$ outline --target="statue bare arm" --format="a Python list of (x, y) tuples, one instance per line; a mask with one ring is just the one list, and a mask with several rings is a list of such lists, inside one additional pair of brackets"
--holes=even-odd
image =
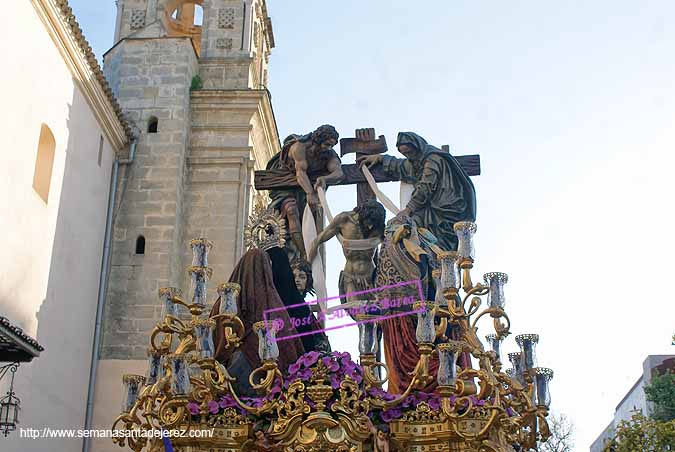
[(333, 185), (339, 183), (343, 179), (344, 175), (341, 164), (340, 159), (334, 158), (329, 161), (327, 165), (328, 175), (319, 177), (316, 182), (315, 187), (320, 187), (325, 189), (326, 185)]
[(307, 174), (308, 164), (305, 151), (303, 145), (298, 142), (291, 147), (289, 154), (295, 163), (296, 175), (297, 182), (307, 195), (307, 198), (310, 205), (316, 205), (318, 200), (309, 178)]
[(336, 234), (340, 232), (341, 225), (348, 219), (349, 212), (343, 212), (334, 217), (334, 219), (330, 223), (317, 237), (312, 244), (308, 257), (309, 264), (311, 264), (317, 255), (319, 246), (323, 243), (333, 238)]

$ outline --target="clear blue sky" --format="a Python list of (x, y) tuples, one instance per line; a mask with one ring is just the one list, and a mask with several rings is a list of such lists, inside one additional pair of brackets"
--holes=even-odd
[[(508, 306), (514, 333), (540, 332), (540, 363), (556, 371), (552, 385), (554, 409), (566, 413), (576, 423), (577, 451), (585, 451), (610, 420), (615, 406), (638, 377), (646, 354), (675, 353), (669, 338), (675, 331), (675, 299), (666, 284), (672, 280), (674, 245), (673, 185), (675, 130), (675, 2), (667, 0), (522, 1), (330, 1), (268, 0), (277, 43), (271, 59), (270, 88), (281, 135), (309, 131), (323, 123), (334, 124), (343, 136), (352, 136), (356, 127), (375, 127), (393, 145), (397, 130), (415, 130), (435, 145), (450, 144), (454, 154), (481, 153), (484, 174), (475, 179), (479, 202), (476, 275), (495, 270), (509, 272)], [(86, 34), (99, 56), (113, 43), (114, 1), (70, 0)], [(329, 192), (330, 208), (336, 212), (355, 207), (355, 189), (341, 188)], [(343, 258), (334, 243), (328, 251), (329, 293), (336, 293), (336, 277)], [(331, 337), (338, 347), (355, 350), (353, 334)], [(386, 189), (392, 198), (399, 199), (392, 183)]]

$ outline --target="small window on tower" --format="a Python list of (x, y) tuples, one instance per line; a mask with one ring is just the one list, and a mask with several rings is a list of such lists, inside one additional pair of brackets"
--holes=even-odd
[(135, 254), (140, 255), (144, 255), (145, 251), (145, 240), (144, 236), (140, 235), (137, 239), (136, 244)]
[(153, 134), (158, 132), (158, 120), (156, 117), (152, 116), (149, 120), (148, 125), (148, 133)]
[(194, 25), (197, 26), (202, 26), (203, 24), (203, 9), (201, 5), (199, 5), (195, 4), (194, 17)]

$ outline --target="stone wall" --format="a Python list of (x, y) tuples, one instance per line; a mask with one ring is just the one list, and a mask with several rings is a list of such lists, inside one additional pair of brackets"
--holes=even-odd
[[(183, 224), (183, 205), (186, 174), (186, 152), (190, 129), (190, 84), (197, 71), (196, 55), (189, 38), (161, 38), (157, 39), (128, 39), (106, 54), (106, 71), (121, 105), (133, 120), (143, 128), (134, 163), (126, 167), (119, 184), (117, 213), (115, 219), (111, 272), (109, 281), (101, 358), (139, 359), (144, 357), (148, 341), (148, 332), (159, 317), (158, 288), (177, 284), (181, 279), (183, 269), (179, 257), (184, 243)], [(138, 236), (144, 236), (146, 245), (144, 255), (135, 254)], [(157, 133), (147, 133), (150, 118), (158, 119)]]
[[(103, 326), (103, 336), (94, 407), (94, 428), (109, 428), (119, 411), (122, 374), (143, 372), (151, 329), (160, 318), (161, 308), (157, 292), (160, 287), (178, 287), (187, 298), (190, 284), (186, 269), (191, 262), (189, 239), (204, 236), (215, 243), (209, 262), (214, 271), (208, 299), (214, 299), (216, 285), (226, 280), (244, 250), (243, 233), (254, 198), (260, 198), (253, 188), (253, 170), (264, 168), (269, 159), (281, 149), (268, 91), (264, 89), (252, 89), (257, 83), (252, 76), (256, 55), (248, 46), (253, 22), (262, 23), (260, 1), (203, 0), (204, 16), (200, 57), (191, 36), (179, 37), (163, 34), (156, 21), (128, 36), (132, 15), (120, 11), (118, 33), (122, 39), (105, 55), (105, 73), (123, 109), (142, 129), (134, 162), (124, 168), (119, 185), (110, 273)], [(133, 4), (142, 9), (142, 2), (156, 16), (177, 3), (173, 0), (123, 0), (125, 8)], [(92, 450), (98, 452), (116, 449), (110, 441), (96, 440)], [(190, 91), (192, 79), (198, 73), (204, 82), (201, 90)], [(231, 49), (220, 49), (219, 39), (238, 38)], [(136, 254), (136, 241), (141, 234), (145, 239), (145, 254)], [(147, 133), (150, 118), (158, 119), (157, 133)]]
[[(248, 90), (240, 91), (207, 90), (193, 92), (191, 108), (192, 114), (192, 130), (188, 162), (189, 178), (186, 195), (185, 225), (186, 235), (191, 238), (205, 236), (215, 243), (210, 258), (210, 264), (214, 270), (214, 282), (209, 289), (212, 297), (217, 283), (226, 281), (238, 259), (244, 252), (243, 236), (254, 194), (253, 184), (253, 169), (262, 167), (279, 149), (275, 126), (271, 123), (268, 94), (264, 91)], [(184, 263), (189, 264), (191, 255), (187, 247), (183, 247)], [(274, 139), (265, 139), (272, 129)], [(188, 287), (186, 275), (183, 286)], [(268, 111), (267, 118), (263, 112)]]

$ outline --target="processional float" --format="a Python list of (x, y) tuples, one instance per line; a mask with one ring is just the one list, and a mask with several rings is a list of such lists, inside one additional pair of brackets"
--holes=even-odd
[[(224, 327), (225, 346), (230, 352), (237, 349), (245, 332), (237, 310), (238, 284), (220, 284), (216, 290), (221, 301), (219, 311), (211, 317), (206, 295), (212, 272), (207, 263), (211, 243), (203, 238), (190, 241), (194, 260), (188, 270), (192, 281), (188, 300), (182, 298), (175, 287), (158, 290), (163, 307), (162, 319), (151, 332), (147, 375), (124, 375), (124, 406), (112, 429), (121, 433), (114, 441), (135, 451), (165, 451), (162, 438), (131, 434), (135, 431), (183, 431), (184, 435), (170, 437), (175, 451), (300, 451), (304, 452), (373, 450), (373, 424), (388, 426), (391, 451), (446, 451), (507, 452), (536, 450), (537, 444), (548, 439), (549, 384), (554, 372), (537, 365), (535, 349), (539, 338), (534, 333), (515, 336), (521, 351), (507, 356), (514, 367), (504, 370), (503, 341), (510, 333), (511, 323), (505, 311), (506, 273), (485, 273), (482, 283), (473, 283), (475, 223), (461, 222), (454, 227), (459, 239), (458, 250), (440, 253), (441, 268), (432, 274), (437, 288), (435, 300), (420, 300), (413, 308), (417, 318), (416, 335), (419, 358), (410, 383), (401, 394), (389, 394), (383, 389), (388, 367), (375, 359), (378, 346), (378, 319), (359, 317), (359, 360), (356, 364), (347, 353), (307, 352), (283, 374), (278, 365), (279, 349), (275, 338), (280, 327), (273, 321), (262, 321), (252, 325), (258, 337), (261, 366), (250, 374), (249, 383), (261, 396), (248, 399), (237, 394), (235, 379), (216, 358), (213, 338), (216, 325)], [(486, 347), (477, 335), (480, 320), (490, 322), (494, 332), (486, 336)], [(470, 354), (476, 367), (457, 368), (457, 362), (461, 354)], [(435, 375), (430, 372), (429, 359), (436, 353), (440, 364)], [(445, 337), (448, 325), (459, 330), (458, 341)], [(418, 391), (436, 379), (437, 389), (432, 393)], [(209, 437), (188, 434), (199, 431), (212, 431)], [(270, 426), (263, 430), (260, 421)]]

